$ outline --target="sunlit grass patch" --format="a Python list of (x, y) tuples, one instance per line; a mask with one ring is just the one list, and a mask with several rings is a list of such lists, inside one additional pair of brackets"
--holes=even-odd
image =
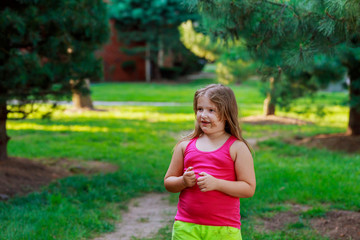
[(323, 108), (321, 112), (314, 106), (304, 109), (304, 106), (294, 106), (291, 112), (278, 111), (278, 114), (281, 115), (283, 114), (290, 117), (293, 117), (308, 121), (313, 122), (320, 126), (324, 126), (339, 127), (346, 128), (348, 121), (349, 115), (349, 111), (348, 107), (336, 105), (334, 106), (329, 105)]
[[(11, 155), (21, 157), (50, 158), (70, 158), (108, 161), (123, 162), (130, 156), (134, 159), (140, 159), (142, 154), (148, 152), (158, 144), (157, 141), (163, 138), (166, 142), (165, 146), (171, 145), (167, 139), (173, 139), (174, 135), (168, 134), (168, 131), (175, 132), (179, 132), (185, 129), (192, 128), (194, 121), (194, 117), (193, 113), (175, 113), (159, 112), (158, 108), (148, 107), (113, 107), (101, 112), (86, 112), (80, 113), (67, 111), (63, 112), (59, 111), (54, 113), (52, 120), (31, 119), (23, 121), (8, 121), (8, 125), (9, 135), (13, 138), (9, 143), (9, 151)], [(140, 155), (137, 149), (142, 149)], [(148, 153), (151, 157), (156, 155)], [(159, 109), (166, 109), (165, 106)]]
[(33, 123), (18, 122), (20, 123), (9, 122), (11, 123), (8, 123), (8, 130), (38, 130), (47, 131), (62, 132), (66, 131), (71, 132), (109, 132), (109, 128), (103, 127), (87, 126), (73, 125), (69, 126), (61, 125), (53, 125), (49, 126)]
[[(159, 109), (172, 109), (177, 107), (160, 107), (128, 106), (121, 106), (117, 107), (100, 107), (105, 111), (94, 111), (78, 112), (74, 112), (68, 111), (64, 113), (62, 112), (57, 112), (53, 114), (56, 119), (62, 118), (66, 118), (70, 119), (74, 118), (89, 119), (106, 119), (141, 120), (145, 120), (153, 122), (172, 122), (183, 121), (194, 120), (194, 115), (191, 110), (191, 113), (172, 112), (168, 113), (166, 111), (160, 112)], [(186, 108), (191, 109), (191, 107)]]

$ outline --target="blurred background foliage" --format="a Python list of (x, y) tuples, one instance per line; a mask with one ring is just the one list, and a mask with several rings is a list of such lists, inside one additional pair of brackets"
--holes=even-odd
[(137, 42), (145, 43), (146, 46), (127, 49), (127, 53), (136, 52), (144, 52), (147, 59), (152, 63), (152, 77), (156, 79), (164, 78), (176, 79), (177, 77), (196, 72), (201, 70), (205, 62), (184, 47), (180, 40), (178, 28), (183, 22), (190, 20), (196, 20), (200, 18), (197, 12), (191, 12), (182, 4), (182, 0), (147, 0), (143, 1), (137, 0), (112, 0), (109, 6), (109, 10), (110, 18), (115, 19), (119, 40), (126, 44)]
[[(247, 47), (254, 59), (261, 62), (264, 67), (262, 71), (264, 78), (268, 85), (264, 105), (266, 115), (275, 114), (275, 105), (286, 105), (301, 95), (317, 91), (333, 82), (343, 81), (348, 78), (348, 84), (349, 96), (348, 105), (350, 109), (347, 133), (353, 135), (360, 135), (360, 70), (360, 63), (359, 58), (360, 54), (360, 14), (358, 0), (303, 1), (299, 0), (279, 1), (262, 1), (258, 2), (246, 1), (213, 0), (205, 1), (189, 0), (187, 3), (191, 9), (197, 9), (202, 17), (202, 21), (207, 33), (214, 38), (220, 38), (230, 42), (236, 39), (244, 39)], [(323, 54), (332, 64), (320, 60)]]

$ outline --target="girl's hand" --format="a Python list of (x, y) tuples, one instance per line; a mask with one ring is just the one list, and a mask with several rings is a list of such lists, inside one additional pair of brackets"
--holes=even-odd
[(216, 190), (217, 186), (217, 182), (218, 182), (216, 178), (204, 172), (202, 172), (198, 175), (200, 176), (202, 176), (197, 179), (197, 183), (201, 191), (204, 192), (215, 190)]
[(187, 168), (183, 175), (183, 180), (185, 187), (193, 187), (196, 183), (196, 176), (193, 170), (193, 167), (188, 167), (190, 168)]

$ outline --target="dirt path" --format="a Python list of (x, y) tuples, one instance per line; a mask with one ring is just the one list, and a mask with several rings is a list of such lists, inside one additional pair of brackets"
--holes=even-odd
[(150, 237), (158, 232), (158, 230), (173, 220), (176, 212), (176, 205), (170, 205), (168, 198), (169, 194), (150, 193), (140, 198), (133, 199), (130, 203), (128, 211), (122, 214), (122, 223), (117, 224), (115, 232), (105, 235), (93, 240), (129, 240), (133, 237), (140, 238)]

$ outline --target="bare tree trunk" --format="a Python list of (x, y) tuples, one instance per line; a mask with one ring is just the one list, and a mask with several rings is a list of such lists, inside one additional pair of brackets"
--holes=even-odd
[(146, 78), (146, 82), (151, 82), (151, 61), (150, 57), (151, 59), (150, 53), (151, 55), (150, 47), (150, 43), (146, 43), (146, 47), (145, 62)]
[(266, 116), (275, 115), (275, 105), (271, 103), (271, 96), (269, 93), (267, 97), (264, 101), (264, 105), (263, 109), (265, 117)]
[(7, 144), (10, 138), (9, 137), (7, 134), (6, 127), (7, 114), (8, 114), (6, 102), (5, 100), (1, 100), (0, 103), (0, 161), (5, 160), (8, 158), (7, 149)]
[(265, 100), (264, 99), (263, 112), (266, 117), (267, 116), (271, 115), (275, 115), (275, 104), (273, 102), (274, 84), (275, 80), (274, 77), (272, 77), (269, 79), (270, 85), (270, 90), (267, 94), (267, 96)]
[[(93, 110), (94, 108), (91, 98), (90, 94), (85, 94), (80, 91), (81, 90), (73, 89), (72, 99), (74, 108), (77, 109), (86, 109)], [(87, 88), (90, 92), (90, 81), (89, 79), (85, 79), (85, 88)], [(74, 80), (73, 82), (72, 85), (76, 84)]]
[(350, 105), (349, 120), (348, 125), (347, 134), (355, 136), (359, 136), (360, 134), (360, 80), (360, 64), (355, 64), (355, 66), (349, 69), (350, 84), (349, 91)]
[(158, 55), (158, 66), (160, 67), (164, 67), (164, 48), (162, 39), (160, 37), (159, 41), (158, 45), (159, 44), (158, 48), (159, 46)]
[(354, 108), (350, 108), (349, 117), (349, 121), (347, 130), (347, 134), (355, 136), (359, 136), (360, 134), (360, 111), (358, 111)]

